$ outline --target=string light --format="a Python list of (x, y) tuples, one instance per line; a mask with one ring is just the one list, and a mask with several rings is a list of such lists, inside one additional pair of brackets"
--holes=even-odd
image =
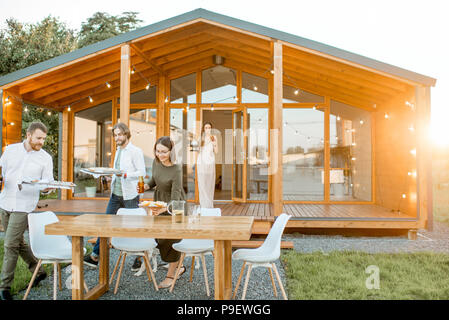
[(298, 95), (299, 93), (299, 89), (296, 89), (294, 92), (295, 95)]
[(168, 101), (168, 96), (166, 96), (165, 101), (166, 104), (169, 100)]
[(88, 97), (88, 98), (91, 104), (92, 102), (93, 104), (93, 100), (91, 96)]
[(13, 122), (9, 122), (6, 124), (13, 126), (16, 124)]
[(405, 199), (406, 198), (406, 194), (402, 194), (402, 198)]
[(362, 126), (364, 123), (364, 122), (361, 118), (360, 123)]
[(253, 91), (258, 91), (258, 88), (255, 84), (253, 88), (255, 90)]
[(410, 149), (410, 153), (415, 156), (416, 156), (416, 149), (412, 149), (411, 151)]
[(48, 111), (47, 114), (49, 116), (51, 116), (51, 111)]
[(71, 106), (69, 105), (67, 109), (68, 112), (72, 111), (71, 110)]
[(416, 171), (409, 171), (408, 174), (408, 176), (411, 176), (416, 178)]
[(145, 88), (147, 90), (149, 90), (150, 86), (150, 84), (149, 82)]
[(339, 120), (341, 119), (339, 115), (337, 117), (337, 121), (341, 121)]
[(28, 110), (27, 106), (25, 106), (24, 111), (27, 112), (28, 112)]
[(389, 116), (386, 112), (384, 116), (386, 118), (384, 119), (389, 119)]
[(111, 84), (108, 82), (106, 82), (106, 86), (109, 88), (111, 88)]

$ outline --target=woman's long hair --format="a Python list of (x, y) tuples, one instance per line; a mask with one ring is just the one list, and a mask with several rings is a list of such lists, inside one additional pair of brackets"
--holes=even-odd
[(205, 142), (205, 129), (204, 131), (205, 126), (209, 124), (211, 127), (211, 131), (213, 127), (213, 126), (211, 122), (205, 122), (202, 127), (201, 134), (201, 147), (203, 147)]
[(158, 138), (155, 144), (154, 145), (154, 151), (155, 159), (157, 162), (161, 162), (160, 161), (156, 153), (156, 147), (159, 143), (160, 144), (168, 148), (170, 152), (170, 160), (172, 164), (175, 164), (176, 160), (176, 156), (174, 148), (174, 143), (169, 136), (163, 136), (159, 138)]

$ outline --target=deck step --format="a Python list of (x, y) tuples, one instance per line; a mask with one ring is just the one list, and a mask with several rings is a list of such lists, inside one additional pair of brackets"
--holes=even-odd
[[(260, 247), (263, 243), (265, 241), (261, 240), (249, 240), (247, 241), (232, 241), (232, 247), (235, 248), (256, 248)], [(281, 249), (293, 249), (294, 247), (293, 242), (289, 241), (281, 241)]]

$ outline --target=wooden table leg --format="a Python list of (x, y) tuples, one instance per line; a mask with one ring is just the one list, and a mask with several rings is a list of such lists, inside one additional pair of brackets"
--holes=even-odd
[(231, 299), (232, 291), (232, 240), (214, 240), (214, 276), (215, 296), (215, 300), (227, 300)]
[(84, 300), (83, 281), (84, 277), (83, 266), (83, 237), (76, 236), (72, 236), (72, 300)]
[(101, 239), (100, 237), (100, 245), (99, 266), (100, 270), (99, 271), (99, 283), (106, 286), (105, 290), (107, 291), (109, 288), (109, 251), (108, 238), (106, 238), (102, 237)]
[(225, 241), (224, 242), (224, 298), (225, 300), (229, 300), (231, 299), (232, 289), (232, 242), (231, 240), (227, 240)]
[(225, 268), (224, 263), (224, 241), (220, 240), (215, 240), (214, 243), (214, 284), (215, 292), (214, 294), (215, 300), (223, 300), (224, 298), (225, 285), (224, 272)]
[(109, 251), (108, 238), (100, 237), (99, 260), (99, 283), (92, 289), (86, 294), (85, 299), (89, 300), (93, 300), (97, 299), (102, 295), (109, 290)]

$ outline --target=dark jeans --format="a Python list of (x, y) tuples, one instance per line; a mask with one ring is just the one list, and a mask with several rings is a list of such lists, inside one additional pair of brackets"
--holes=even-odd
[[(139, 196), (137, 196), (133, 199), (128, 200), (124, 200), (122, 196), (118, 196), (113, 193), (112, 193), (106, 210), (106, 214), (113, 214), (115, 215), (120, 208), (138, 208), (139, 200)], [(100, 242), (99, 238), (98, 238), (95, 245), (93, 249), (92, 255), (96, 257), (100, 256), (99, 255), (99, 242)]]

